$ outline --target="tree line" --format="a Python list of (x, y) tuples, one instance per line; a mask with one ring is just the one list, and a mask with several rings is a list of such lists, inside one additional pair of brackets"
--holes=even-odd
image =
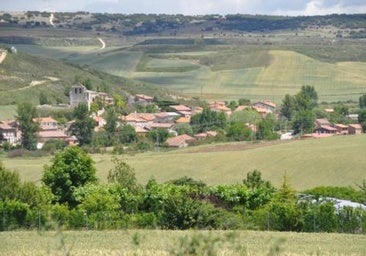
[(17, 172), (11, 171), (0, 165), (0, 215), (3, 219), (0, 223), (0, 230), (29, 229), (52, 229), (56, 226), (68, 229), (115, 229), (126, 228), (165, 229), (244, 229), (310, 232), (333, 232), (366, 233), (366, 209), (350, 207), (335, 208), (334, 203), (327, 197), (334, 197), (353, 200), (362, 203), (366, 203), (366, 180), (357, 189), (348, 187), (319, 187), (299, 193), (292, 188), (285, 173), (281, 187), (276, 188), (270, 182), (263, 179), (260, 172), (256, 170), (248, 173), (244, 179), (236, 184), (208, 186), (204, 182), (185, 177), (159, 184), (153, 177), (144, 185), (139, 184), (136, 179), (134, 169), (121, 158), (113, 158), (114, 165), (109, 171), (107, 184), (98, 181), (93, 161), (87, 153), (78, 147), (69, 147), (56, 154), (49, 164), (45, 166), (40, 187), (30, 182), (22, 182)]

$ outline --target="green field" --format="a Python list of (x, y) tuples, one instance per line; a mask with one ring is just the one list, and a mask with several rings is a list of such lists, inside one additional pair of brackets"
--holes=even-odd
[[(366, 146), (366, 134), (356, 136), (338, 136), (329, 138), (301, 140), (286, 142), (273, 142), (254, 144), (244, 142), (236, 143), (200, 146), (165, 152), (149, 152), (122, 156), (135, 170), (138, 181), (143, 185), (153, 176), (159, 183), (186, 176), (203, 181), (209, 185), (241, 183), (246, 174), (256, 169), (260, 171), (265, 179), (271, 181), (276, 187), (281, 184), (284, 174), (286, 173), (292, 185), (297, 190), (309, 189), (317, 186), (354, 186), (366, 178), (365, 170), (366, 160), (363, 153)], [(23, 179), (39, 183), (43, 170), (43, 166), (49, 163), (50, 158), (3, 158), (1, 158), (6, 167), (18, 171)], [(108, 154), (97, 154), (92, 155), (98, 171), (97, 176), (105, 182), (109, 170), (112, 166), (111, 160), (112, 156)]]
[(287, 255), (291, 256), (310, 255), (347, 255), (360, 256), (366, 254), (366, 239), (362, 235), (317, 233), (317, 234), (304, 233), (237, 231), (173, 231), (151, 230), (128, 230), (124, 231), (80, 231), (46, 232), (27, 231), (23, 232), (0, 232), (0, 255), (26, 255), (30, 256), (39, 255), (153, 255), (189, 255), (187, 254), (173, 254), (188, 246), (180, 246), (180, 240), (195, 236), (199, 243), (195, 245), (199, 253), (194, 255), (203, 255), (204, 250), (216, 250), (214, 255)]
[[(304, 42), (297, 41), (295, 45), (288, 45), (278, 42), (279, 34), (272, 38), (258, 39), (258, 43), (239, 42), (227, 40), (225, 44), (211, 45), (148, 45), (140, 45), (137, 37), (134, 45), (132, 40), (120, 42), (114, 40), (112, 45), (100, 51), (98, 42), (94, 45), (47, 46), (35, 45), (20, 45), (19, 50), (40, 56), (66, 60), (81, 65), (87, 65), (95, 69), (104, 71), (111, 74), (146, 82), (191, 96), (209, 100), (229, 100), (241, 98), (248, 98), (253, 101), (268, 99), (280, 104), (285, 94), (296, 94), (304, 84), (314, 86), (318, 93), (320, 101), (332, 102), (352, 100), (356, 101), (366, 90), (365, 78), (366, 68), (364, 52), (366, 48), (358, 43), (349, 41), (349, 45), (337, 44), (328, 46), (315, 44), (311, 39), (303, 38)], [(270, 45), (262, 45), (267, 40), (272, 40)]]

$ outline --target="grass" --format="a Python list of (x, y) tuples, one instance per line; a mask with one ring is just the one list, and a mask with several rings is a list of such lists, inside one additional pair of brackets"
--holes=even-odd
[[(281, 185), (285, 171), (292, 186), (298, 191), (319, 186), (354, 186), (366, 178), (364, 167), (366, 163), (363, 153), (366, 146), (366, 134), (357, 136), (339, 136), (330, 138), (301, 140), (286, 142), (272, 142), (255, 144), (242, 142), (213, 145), (207, 145), (165, 152), (150, 152), (121, 156), (134, 168), (139, 183), (144, 184), (153, 176), (159, 183), (186, 176), (203, 181), (209, 185), (241, 183), (246, 174), (256, 169), (260, 171), (265, 180), (269, 180), (276, 186)], [(6, 167), (18, 171), (24, 180), (39, 182), (42, 175), (44, 165), (49, 163), (49, 157), (27, 159), (19, 158), (3, 158), (2, 160)], [(110, 154), (94, 154), (93, 158), (97, 169), (97, 175), (101, 181), (106, 181), (109, 169), (113, 168)]]
[(178, 255), (171, 252), (181, 248), (179, 241), (186, 240), (192, 236), (198, 243), (194, 247), (205, 246), (218, 248), (217, 255), (290, 255), (294, 256), (307, 255), (366, 255), (366, 241), (362, 235), (341, 234), (309, 233), (266, 232), (244, 231), (173, 231), (151, 230), (123, 230), (119, 231), (74, 231), (52, 232), (21, 231), (0, 233), (0, 255), (77, 255)]
[(13, 119), (16, 114), (16, 112), (17, 106), (15, 105), (2, 105), (4, 106), (0, 106), (0, 120), (6, 120)]

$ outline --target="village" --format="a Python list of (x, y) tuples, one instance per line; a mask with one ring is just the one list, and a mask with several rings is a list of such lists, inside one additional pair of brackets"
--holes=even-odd
[[(154, 97), (143, 94), (137, 94), (128, 99), (129, 104), (137, 104), (141, 106), (153, 106), (156, 110), (152, 113), (134, 111), (126, 115), (120, 115), (118, 118), (117, 126), (129, 125), (133, 127), (138, 136), (146, 136), (147, 133), (155, 129), (165, 129), (170, 135), (164, 144), (166, 147), (177, 148), (186, 147), (204, 139), (217, 136), (217, 131), (211, 130), (207, 130), (193, 135), (183, 134), (178, 134), (176, 130), (177, 125), (185, 124), (189, 125), (191, 122), (191, 117), (196, 114), (202, 113), (203, 107), (194, 107), (180, 104), (168, 106), (171, 111), (161, 111), (154, 102)], [(62, 125), (51, 116), (37, 118), (34, 121), (38, 122), (40, 127), (37, 138), (37, 148), (40, 150), (46, 141), (55, 140), (62, 140), (68, 145), (73, 145), (78, 144), (77, 138), (69, 133), (69, 128), (73, 121), (69, 121), (66, 125)], [(338, 135), (353, 135), (362, 133), (362, 126), (356, 123), (348, 124), (334, 124), (325, 118), (315, 120), (313, 133), (301, 134), (301, 138), (320, 138)], [(224, 113), (228, 117), (234, 113), (247, 110), (254, 110), (263, 118), (269, 114), (273, 114), (279, 119), (279, 112), (276, 104), (268, 100), (263, 100), (252, 104), (235, 106), (234, 109), (227, 106), (227, 102), (219, 101), (210, 102), (208, 106), (211, 111)], [(81, 103), (86, 103), (89, 109), (94, 102), (101, 101), (106, 105), (111, 105), (114, 103), (112, 97), (106, 93), (89, 90), (81, 84), (76, 84), (71, 87), (68, 107), (73, 108), (77, 106)], [(21, 137), (17, 120), (0, 120), (0, 139), (2, 144), (5, 142), (13, 146), (20, 145)], [(103, 115), (106, 111), (102, 109), (90, 115), (95, 122), (94, 132), (102, 131), (107, 122)], [(285, 140), (294, 138), (292, 131), (280, 131), (280, 139)], [(257, 130), (257, 126), (253, 123), (246, 124), (254, 134)], [(332, 109), (326, 109), (327, 112), (332, 112)]]

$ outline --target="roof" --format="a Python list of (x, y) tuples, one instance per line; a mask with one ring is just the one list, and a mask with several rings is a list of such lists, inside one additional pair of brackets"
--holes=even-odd
[(134, 128), (137, 134), (138, 133), (148, 133), (149, 131), (142, 127), (138, 126), (134, 126)]
[(175, 110), (180, 112), (181, 111), (191, 111), (191, 108), (185, 105), (171, 105), (170, 107), (174, 109), (175, 109)]
[(60, 138), (67, 138), (68, 136), (61, 130), (48, 130), (44, 131), (40, 131), (38, 135), (41, 138), (55, 138), (53, 139)]
[(154, 99), (154, 97), (143, 94), (136, 94), (135, 96), (140, 99), (144, 99), (143, 100), (149, 101)]
[(330, 125), (330, 123), (328, 119), (324, 118), (320, 119), (316, 119), (315, 122), (316, 124), (321, 125)]
[(349, 124), (349, 127), (356, 129), (362, 129), (362, 126), (359, 124)]
[(231, 109), (223, 105), (219, 105), (215, 106), (210, 106), (211, 109), (220, 111), (225, 112), (231, 112)]
[(221, 101), (213, 101), (215, 102), (211, 102), (209, 103), (210, 107), (215, 106), (224, 106), (227, 104), (225, 102)]
[(199, 138), (213, 137), (217, 136), (217, 132), (215, 131), (208, 131), (206, 132), (205, 132), (194, 135), (194, 137)]
[(335, 124), (334, 126), (338, 128), (344, 128), (342, 129), (348, 128), (348, 126), (343, 124)]
[(322, 125), (320, 128), (330, 131), (337, 131), (337, 129), (328, 125)]
[(249, 108), (249, 106), (241, 106), (243, 105), (239, 106), (234, 110), (235, 112), (238, 111), (242, 111)]
[(180, 118), (176, 120), (176, 123), (190, 123), (190, 117), (180, 117)]
[(12, 127), (7, 124), (1, 123), (0, 124), (0, 129), (3, 130), (14, 130), (16, 129)]
[(276, 104), (271, 101), (267, 100), (264, 100), (257, 102), (253, 104), (254, 106), (261, 105), (263, 106), (264, 105), (271, 108), (276, 108)]
[(130, 113), (129, 115), (122, 117), (122, 121), (123, 120), (127, 122), (150, 122), (155, 120), (155, 115), (151, 113)]
[(41, 123), (57, 123), (57, 121), (51, 117), (44, 117), (40, 118), (38, 118), (35, 120)]
[(253, 106), (253, 109), (259, 113), (266, 113), (269, 111), (265, 108), (261, 107)]
[(168, 129), (172, 127), (173, 125), (173, 123), (152, 123), (148, 125), (150, 128), (164, 128)]
[(195, 141), (196, 140), (192, 137), (186, 134), (185, 134), (174, 137), (168, 138), (166, 142), (170, 147), (179, 147), (184, 146), (187, 142), (191, 141)]

